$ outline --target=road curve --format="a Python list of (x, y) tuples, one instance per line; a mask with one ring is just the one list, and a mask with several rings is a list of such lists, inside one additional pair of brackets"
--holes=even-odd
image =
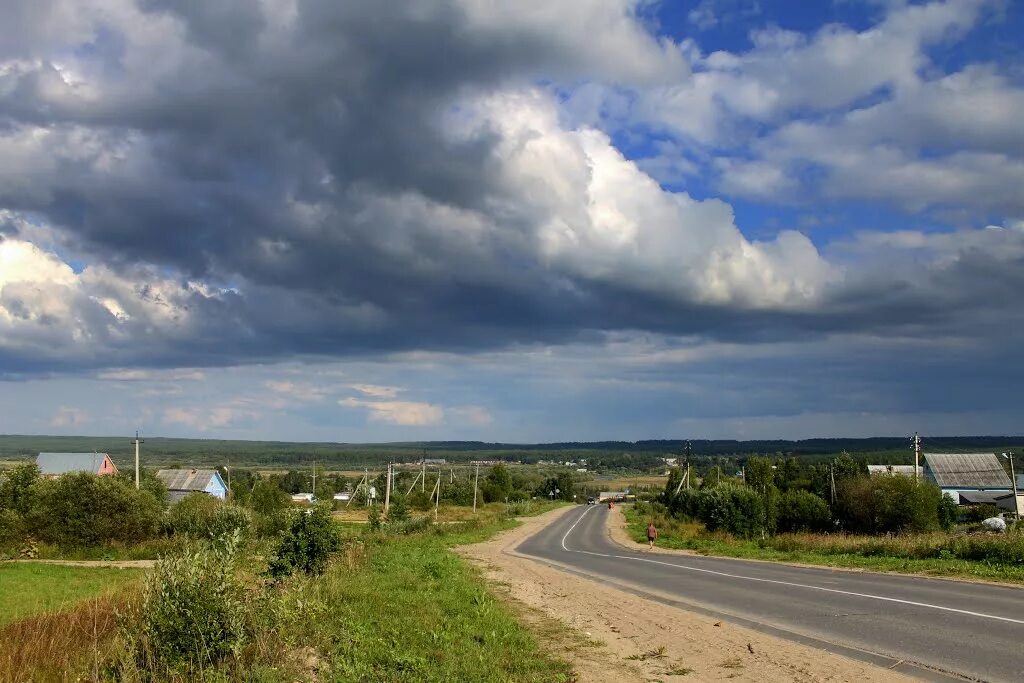
[(853, 572), (701, 556), (652, 554), (627, 550), (607, 537), (607, 509), (600, 505), (575, 508), (517, 546), (517, 553), (553, 563), (566, 570), (578, 572), (659, 601), (705, 612), (737, 623), (877, 663), (926, 679), (949, 680), (948, 674), (981, 681), (1024, 681), (1024, 589), (984, 584), (864, 572)]

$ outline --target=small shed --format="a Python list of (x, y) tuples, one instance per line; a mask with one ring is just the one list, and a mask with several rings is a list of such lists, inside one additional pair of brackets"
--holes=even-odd
[(101, 476), (107, 476), (117, 474), (117, 470), (108, 453), (71, 453), (41, 452), (38, 456), (36, 462), (42, 476), (46, 478), (55, 478), (68, 473), (85, 472)]
[[(870, 475), (882, 474), (889, 475), (915, 476), (915, 465), (874, 465), (870, 464), (866, 466)], [(917, 467), (917, 474), (923, 474), (923, 467)]]
[(936, 484), (944, 494), (960, 502), (962, 493), (983, 492), (991, 492), (1008, 493), (1012, 486), (1011, 480), (997, 457), (991, 453), (974, 453), (944, 454), (924, 453), (925, 462), (924, 473), (926, 478)]
[(220, 499), (226, 499), (228, 490), (223, 479), (218, 471), (213, 469), (165, 469), (157, 471), (157, 478), (167, 487), (169, 502), (174, 503), (192, 493), (199, 492), (204, 493)]

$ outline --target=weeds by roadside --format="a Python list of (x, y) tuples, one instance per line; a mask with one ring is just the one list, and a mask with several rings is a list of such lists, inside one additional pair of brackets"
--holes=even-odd
[(888, 536), (872, 536), (849, 534), (786, 533), (759, 540), (743, 540), (721, 532), (707, 532), (701, 524), (671, 518), (647, 505), (624, 509), (631, 538), (639, 543), (646, 543), (646, 525), (653, 519), (658, 531), (658, 545), (667, 548), (689, 549), (708, 555), (796, 562), (819, 565), (982, 579), (1024, 583), (1024, 534), (999, 535), (937, 532)]

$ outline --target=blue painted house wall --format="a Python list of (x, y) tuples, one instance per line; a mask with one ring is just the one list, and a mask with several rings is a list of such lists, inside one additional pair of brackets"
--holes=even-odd
[(205, 490), (205, 492), (218, 498), (225, 499), (227, 495), (227, 487), (218, 471), (211, 479)]

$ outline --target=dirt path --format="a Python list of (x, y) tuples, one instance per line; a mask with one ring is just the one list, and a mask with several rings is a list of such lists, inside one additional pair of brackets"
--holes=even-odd
[(45, 564), (69, 566), (101, 568), (152, 568), (155, 564), (155, 560), (70, 560), (38, 559), (15, 559), (6, 561), (11, 562)]
[(573, 662), (581, 683), (613, 680), (636, 681), (672, 680), (703, 681), (732, 680), (753, 681), (911, 681), (908, 677), (880, 668), (651, 601), (617, 589), (599, 581), (579, 577), (514, 553), (514, 547), (530, 534), (574, 508), (563, 508), (537, 517), (524, 519), (521, 526), (482, 544), (461, 547), (457, 551), (481, 567), (498, 592), (515, 604), (523, 605), (574, 629), (576, 647), (561, 647), (565, 656)]

